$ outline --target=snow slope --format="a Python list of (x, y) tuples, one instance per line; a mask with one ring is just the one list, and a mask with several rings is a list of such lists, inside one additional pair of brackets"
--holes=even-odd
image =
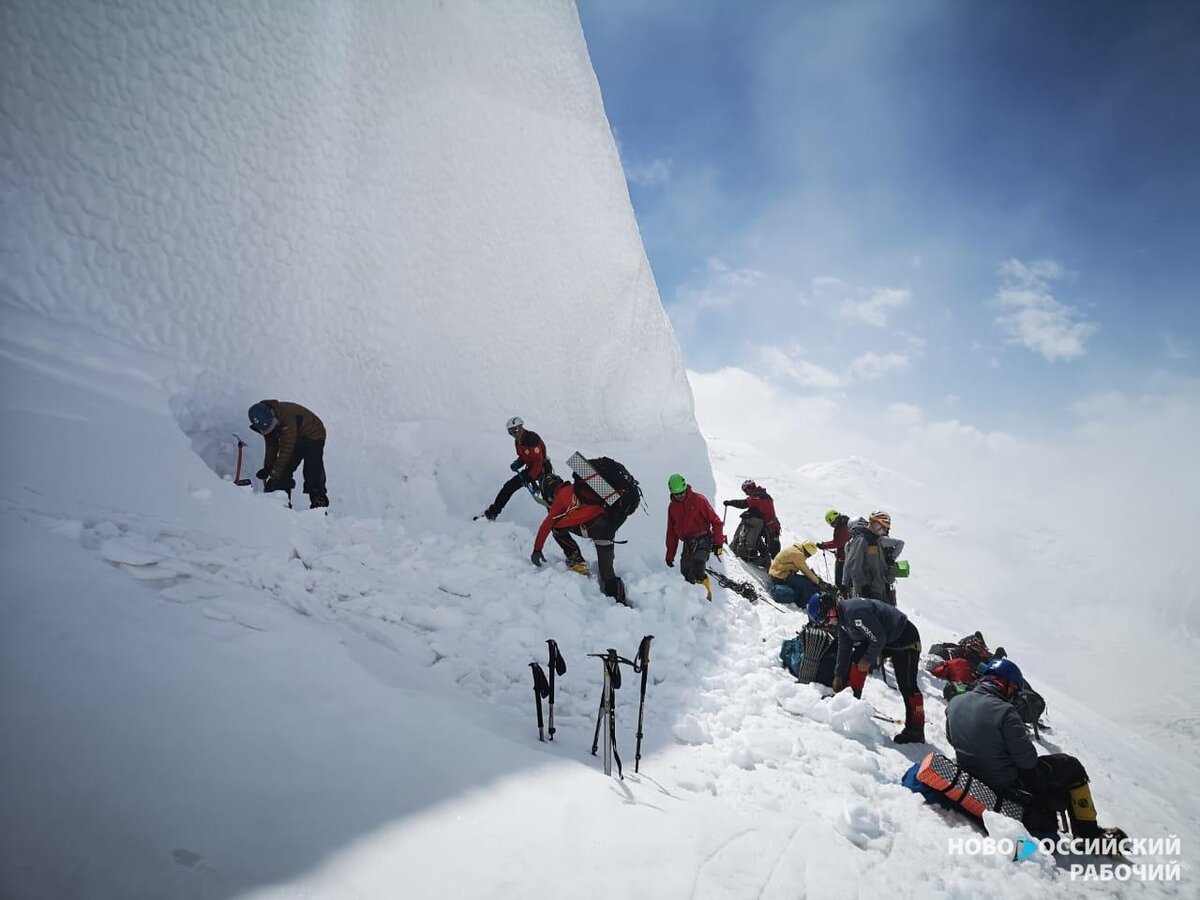
[[(794, 684), (775, 657), (797, 622), (720, 591), (711, 606), (661, 562), (666, 473), (679, 468), (707, 493), (714, 487), (672, 336), (655, 296), (573, 9), (541, 3), (36, 4), (19, 0), (0, 9), (3, 140), (0, 446), (0, 796), (0, 895), (22, 897), (524, 896), (553, 889), (589, 896), (820, 897), (851, 892), (916, 896), (1036, 896), (1073, 889), (1064, 870), (991, 858), (949, 859), (946, 842), (965, 833), (897, 784), (915, 749), (897, 751), (870, 706), (897, 716), (899, 697), (874, 681), (863, 704)], [(527, 561), (539, 510), (521, 494), (496, 524), (471, 521), (506, 476), (512, 445), (498, 426), (521, 411), (560, 462), (576, 447), (620, 457), (647, 487), (647, 510), (623, 529), (617, 559), (635, 608), (617, 608), (550, 550), (551, 565), (537, 571)], [(1093, 762), (1102, 814), (1142, 836), (1179, 833), (1194, 847), (1195, 771), (1051, 695), (1056, 742)], [(265, 394), (309, 402), (328, 422), (331, 515), (282, 508), (279, 498), (233, 487), (231, 429), (244, 429), (244, 407)], [(588, 753), (600, 679), (591, 651), (633, 652), (643, 634), (654, 634), (641, 775), (606, 780)], [(528, 666), (554, 637), (567, 657), (553, 746), (536, 742)], [(635, 678), (619, 696), (620, 749), (631, 764)], [(1187, 884), (1155, 887), (1141, 895), (1190, 896)], [(723, 486), (745, 459), (716, 460)], [(1112, 895), (1114, 886), (1089, 884), (1078, 893)], [(944, 747), (932, 698), (930, 736)]]
[[(616, 607), (552, 553), (549, 569), (529, 566), (533, 503), (519, 496), (501, 522), (486, 525), (414, 500), (413, 514), (371, 517), (296, 511), (219, 479), (194, 455), (169, 413), (154, 407), (153, 359), (100, 338), (79, 336), (73, 348), (38, 353), (6, 340), (0, 349), (0, 378), (21, 388), (4, 399), (3, 458), (13, 461), (0, 508), (5, 595), (0, 612), (0, 791), (5, 796), (0, 861), (3, 895), (62, 897), (510, 897), (566, 886), (581, 896), (821, 897), (852, 892), (918, 897), (1113, 895), (1119, 884), (1075, 883), (1048, 861), (947, 856), (948, 841), (973, 834), (965, 825), (925, 808), (898, 780), (924, 748), (895, 748), (888, 739), (897, 728), (871, 714), (902, 715), (898, 694), (872, 679), (864, 703), (793, 683), (776, 658), (799, 619), (719, 590), (712, 606), (659, 560), (659, 536), (636, 538), (617, 553), (636, 608)], [(1195, 763), (1168, 756), (1048, 688), (1053, 730), (1044, 747), (1078, 753), (1091, 766), (1101, 816), (1143, 837), (1183, 834), (1184, 851), (1194, 845)], [(629, 656), (643, 635), (654, 633), (641, 774), (606, 780), (589, 750), (600, 682), (599, 665), (584, 655), (612, 646)], [(528, 662), (544, 658), (547, 637), (558, 639), (569, 666), (558, 686), (556, 741), (537, 743)], [(628, 675), (618, 700), (619, 748), (631, 768), (637, 679)], [(723, 487), (764, 460), (724, 449), (714, 460)], [(924, 677), (932, 743), (946, 750), (937, 683)], [(67, 467), (82, 424), (102, 472)], [(1190, 896), (1195, 872), (1185, 859), (1184, 884), (1150, 886), (1138, 896)], [(438, 496), (438, 477), (418, 470), (407, 482), (413, 499)], [(621, 450), (635, 472), (661, 452), (649, 441)], [(780, 484), (781, 512), (789, 522), (808, 513), (788, 484)], [(666, 498), (652, 489), (646, 525), (663, 522)], [(948, 630), (916, 609), (914, 616), (927, 640)], [(129, 443), (156, 449), (118, 466)]]
[(738, 369), (691, 375), (700, 423), (715, 455), (733, 454), (747, 463), (745, 473), (771, 479), (805, 502), (787, 521), (802, 537), (829, 535), (821, 515), (829, 505), (860, 515), (882, 507), (894, 516), (896, 534), (908, 541), (914, 574), (903, 595), (938, 620), (968, 631), (1001, 632), (1020, 637), (1028, 664), (1039, 667), (1039, 683), (1052, 683), (1113, 720), (1153, 737), (1165, 748), (1200, 753), (1200, 676), (1192, 661), (1200, 651), (1193, 531), (1182, 512), (1200, 502), (1200, 484), (1191, 461), (1192, 434), (1200, 434), (1200, 405), (1183, 390), (1168, 397), (1097, 397), (1067, 416), (1057, 438), (985, 432), (959, 421), (938, 421), (904, 405), (870, 414), (822, 399), (791, 396)]

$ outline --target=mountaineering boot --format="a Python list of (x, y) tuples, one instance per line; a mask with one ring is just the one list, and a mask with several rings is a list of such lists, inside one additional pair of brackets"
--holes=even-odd
[(906, 719), (904, 729), (893, 738), (894, 742), (899, 744), (914, 743), (925, 743), (924, 727), (925, 720), (922, 694), (918, 693), (905, 698), (906, 708)]
[(310, 494), (310, 509), (323, 508), (329, 508), (329, 501), (327, 496), (323, 494)]
[(624, 583), (622, 579), (618, 577), (614, 577), (602, 586), (602, 592), (607, 596), (611, 597), (618, 603), (627, 607), (630, 605), (626, 598)]
[(705, 587), (707, 594), (707, 600), (712, 603), (713, 596), (710, 578), (707, 576), (699, 582)]
[(590, 575), (590, 571), (587, 563), (581, 555), (568, 557), (566, 561), (568, 567), (573, 571), (586, 577)]

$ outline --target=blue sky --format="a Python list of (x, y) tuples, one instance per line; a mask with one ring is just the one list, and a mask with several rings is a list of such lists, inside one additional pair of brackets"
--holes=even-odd
[(657, 283), (692, 370), (744, 369), (779, 391), (873, 412), (900, 403), (892, 418), (960, 419), (982, 428), (1024, 432), (1054, 430), (1086, 398), (1195, 388), (1200, 336), (1200, 3), (767, 2), (579, 1), (580, 15)]

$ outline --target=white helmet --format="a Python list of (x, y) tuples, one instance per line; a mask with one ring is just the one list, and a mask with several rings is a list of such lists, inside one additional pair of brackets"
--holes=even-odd
[(511, 433), (517, 429), (522, 428), (524, 424), (523, 419), (519, 416), (513, 416), (506, 422), (506, 430)]

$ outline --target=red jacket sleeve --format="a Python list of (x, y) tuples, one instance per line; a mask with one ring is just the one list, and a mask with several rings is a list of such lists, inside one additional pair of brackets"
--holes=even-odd
[(681, 505), (673, 501), (669, 501), (667, 521), (666, 540), (666, 558), (674, 560), (678, 546), (679, 538), (675, 521), (675, 515), (676, 509)]
[(564, 485), (558, 489), (547, 515), (540, 527), (535, 542), (535, 549), (541, 551), (551, 530), (557, 528), (566, 529), (577, 525), (581, 526), (605, 515), (607, 509), (603, 506), (598, 506), (579, 502), (571, 485)]
[(569, 508), (570, 504), (574, 499), (574, 491), (560, 488), (556, 493), (546, 516), (539, 528), (535, 541), (534, 549), (538, 551), (542, 550), (556, 520), (565, 515)]
[(702, 509), (707, 519), (712, 526), (713, 542), (713, 547), (722, 547), (725, 543), (721, 518), (717, 514), (707, 499), (700, 493), (695, 495), (702, 504)]

